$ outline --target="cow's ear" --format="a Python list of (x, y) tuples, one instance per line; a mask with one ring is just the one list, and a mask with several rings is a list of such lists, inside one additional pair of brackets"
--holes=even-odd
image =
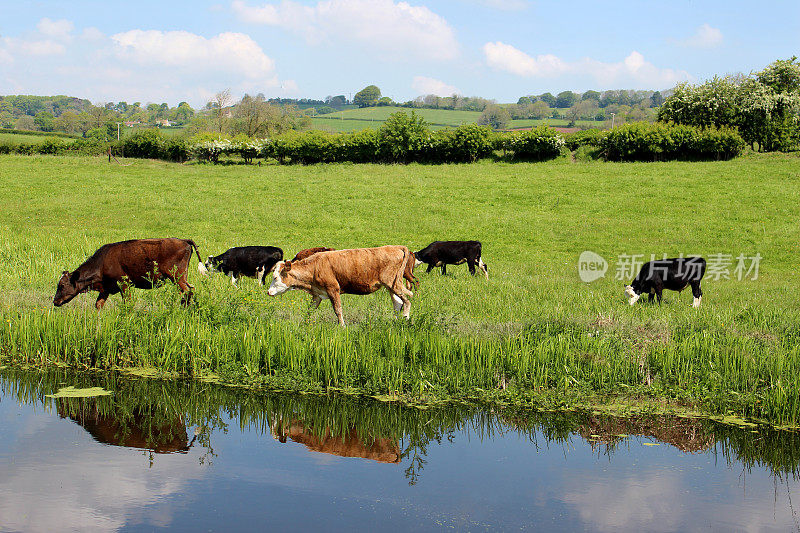
[(288, 271), (287, 272), (291, 270), (291, 261), (286, 261), (284, 264), (284, 271)]
[(77, 270), (71, 274), (70, 275), (70, 282), (72, 285), (76, 285), (78, 281), (79, 277), (79, 273)]

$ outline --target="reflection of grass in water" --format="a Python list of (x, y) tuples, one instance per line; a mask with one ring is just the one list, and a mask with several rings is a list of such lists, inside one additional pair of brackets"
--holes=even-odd
[[(110, 373), (75, 373), (67, 371), (34, 372), (6, 369), (0, 373), (0, 391), (23, 404), (44, 405), (47, 411), (58, 407), (59, 414), (76, 418), (87, 413), (118, 421), (122, 437), (134, 432), (144, 434), (152, 448), (175, 439), (179, 434), (186, 438), (186, 427), (197, 426), (197, 442), (207, 449), (201, 460), (213, 460), (213, 436), (216, 431), (227, 431), (230, 423), (245, 431), (254, 431), (264, 436), (273, 435), (275, 426), (280, 422), (299, 420), (308, 431), (320, 438), (327, 436), (342, 437), (356, 433), (368, 448), (377, 438), (397, 442), (409, 481), (415, 483), (425, 466), (428, 447), (433, 443), (442, 443), (461, 433), (479, 441), (487, 441), (510, 432), (528, 439), (534, 447), (556, 444), (569, 448), (571, 439), (580, 436), (595, 446), (599, 443), (606, 454), (613, 455), (631, 435), (645, 435), (689, 453), (709, 451), (721, 454), (730, 465), (739, 462), (747, 468), (765, 468), (777, 475), (796, 478), (800, 475), (800, 435), (788, 431), (739, 429), (704, 420), (641, 416), (625, 419), (574, 412), (547, 413), (513, 408), (490, 411), (467, 405), (425, 409), (410, 408), (398, 404), (348, 398), (337, 395), (326, 397), (285, 394), (262, 394), (194, 381), (137, 379)], [(114, 392), (113, 396), (90, 398), (64, 398), (56, 400), (46, 395), (62, 387), (67, 382), (78, 388), (97, 386)]]
[(55, 394), (46, 395), (47, 397), (54, 398), (88, 398), (100, 396), (105, 396), (113, 394), (112, 392), (99, 387), (80, 388), (80, 389), (70, 386), (59, 389)]

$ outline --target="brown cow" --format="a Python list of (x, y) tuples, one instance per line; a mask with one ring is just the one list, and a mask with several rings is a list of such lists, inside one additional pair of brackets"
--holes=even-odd
[(200, 262), (201, 260), (198, 249), (194, 242), (188, 239), (164, 238), (131, 240), (108, 244), (101, 247), (73, 272), (64, 271), (59, 281), (53, 303), (58, 307), (70, 301), (79, 294), (91, 290), (99, 291), (96, 303), (96, 309), (101, 309), (109, 296), (125, 290), (130, 286), (146, 289), (153, 288), (160, 280), (167, 279), (175, 282), (184, 294), (182, 301), (186, 306), (192, 298), (192, 286), (187, 283), (188, 264), (193, 248)]
[(292, 262), (299, 261), (307, 258), (319, 252), (330, 251), (335, 251), (335, 248), (317, 247), (313, 247), (315, 248), (310, 248), (299, 251), (292, 260)]
[[(416, 259), (412, 251), (411, 253), (411, 257), (407, 265), (403, 276), (408, 282), (407, 287), (410, 289), (418, 284), (418, 279), (413, 274), (413, 269), (416, 263)], [(305, 249), (298, 252), (292, 260), (293, 262), (305, 259), (319, 252), (330, 251), (335, 251), (335, 248), (315, 247), (313, 248)]]
[(279, 421), (271, 428), (274, 438), (283, 443), (287, 442), (287, 437), (293, 441), (304, 445), (311, 451), (345, 457), (360, 458), (372, 460), (383, 463), (398, 463), (401, 459), (401, 453), (397, 442), (388, 438), (376, 438), (371, 441), (371, 445), (367, 446), (359, 436), (355, 428), (350, 429), (344, 436), (332, 436), (330, 428), (326, 428), (322, 436), (317, 436), (312, 428), (307, 428), (302, 421), (294, 419), (287, 426)]
[(275, 296), (291, 289), (303, 290), (313, 295), (312, 304), (316, 309), (323, 298), (330, 299), (340, 325), (344, 325), (340, 295), (344, 293), (363, 295), (372, 293), (385, 286), (389, 290), (396, 311), (402, 310), (402, 315), (408, 319), (410, 315), (410, 298), (414, 294), (403, 284), (403, 275), (411, 258), (408, 248), (404, 246), (384, 246), (382, 247), (320, 252), (298, 262), (284, 261), (277, 263), (273, 271), (273, 279), (268, 291), (269, 296)]

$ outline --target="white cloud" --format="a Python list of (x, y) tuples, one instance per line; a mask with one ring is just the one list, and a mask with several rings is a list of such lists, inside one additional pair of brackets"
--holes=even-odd
[(687, 71), (659, 68), (646, 61), (641, 53), (634, 51), (620, 62), (610, 63), (588, 58), (573, 62), (567, 62), (556, 56), (547, 54), (533, 57), (510, 45), (498, 41), (484, 45), (484, 52), (487, 63), (492, 68), (525, 77), (552, 78), (568, 75), (573, 76), (589, 75), (596, 82), (604, 86), (628, 84), (645, 87), (666, 87), (691, 78)]
[(560, 58), (549, 54), (532, 57), (510, 45), (498, 41), (493, 43), (485, 43), (484, 52), (489, 65), (499, 70), (504, 70), (521, 76), (532, 77), (555, 77), (568, 71), (569, 67)]
[(273, 76), (274, 61), (265, 54), (258, 44), (245, 34), (237, 33), (223, 33), (207, 39), (201, 36), (185, 31), (132, 30), (111, 36), (116, 45), (115, 53), (121, 58), (136, 61), (142, 64), (162, 65), (181, 70), (217, 70), (233, 71), (250, 78), (263, 78)]
[(421, 76), (414, 76), (411, 87), (420, 94), (426, 95), (431, 94), (444, 97), (445, 96), (450, 96), (454, 94), (461, 94), (461, 91), (455, 87), (437, 79)]
[(90, 41), (103, 39), (105, 36), (100, 30), (94, 27), (88, 27), (83, 30), (81, 34), (81, 38), (86, 40), (90, 40)]
[(61, 40), (68, 41), (72, 38), (71, 33), (74, 28), (73, 22), (63, 19), (54, 21), (48, 18), (42, 18), (37, 25), (38, 31), (42, 34), (49, 37)]
[(5, 54), (10, 57), (11, 52), (16, 52), (23, 55), (36, 56), (41, 56), (60, 55), (65, 53), (66, 49), (64, 45), (49, 39), (43, 40), (30, 40), (15, 38), (1, 38), (0, 43), (2, 43)]
[(695, 34), (679, 43), (683, 46), (695, 48), (713, 48), (722, 44), (723, 40), (723, 33), (718, 29), (712, 27), (706, 23), (697, 28)]
[(242, 0), (235, 0), (232, 4), (233, 10), (243, 21), (285, 28), (301, 35), (310, 43), (317, 44), (328, 41), (344, 41), (366, 45), (365, 51), (377, 50), (395, 59), (405, 59), (410, 56), (416, 59), (448, 60), (457, 57), (459, 49), (453, 28), (441, 17), (424, 6), (413, 6), (405, 2), (394, 2), (390, 0), (324, 0), (311, 7), (292, 0), (285, 0), (278, 4), (264, 4), (260, 6), (250, 6)]
[(485, 5), (488, 7), (505, 11), (517, 11), (527, 9), (529, 6), (529, 1), (525, 0), (476, 0), (477, 2)]

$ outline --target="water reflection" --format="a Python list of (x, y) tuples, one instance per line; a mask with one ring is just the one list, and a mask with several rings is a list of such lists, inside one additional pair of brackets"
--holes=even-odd
[[(551, 529), (654, 530), (798, 528), (792, 498), (800, 494), (800, 439), (795, 433), (734, 428), (706, 421), (663, 417), (616, 418), (582, 413), (539, 413), (508, 409), (494, 411), (468, 406), (423, 410), (351, 398), (252, 393), (196, 382), (139, 380), (111, 374), (31, 373), (5, 369), (0, 378), (0, 531), (174, 527), (233, 528), (269, 508), (276, 513), (274, 528), (293, 512), (316, 508), (320, 517), (306, 517), (308, 528), (326, 525), (367, 529), (377, 516), (390, 516), (397, 529), (516, 527), (551, 524)], [(46, 396), (69, 384), (78, 387), (100, 386), (114, 392), (113, 397), (52, 399)], [(208, 516), (210, 508), (226, 519), (219, 522)]]

